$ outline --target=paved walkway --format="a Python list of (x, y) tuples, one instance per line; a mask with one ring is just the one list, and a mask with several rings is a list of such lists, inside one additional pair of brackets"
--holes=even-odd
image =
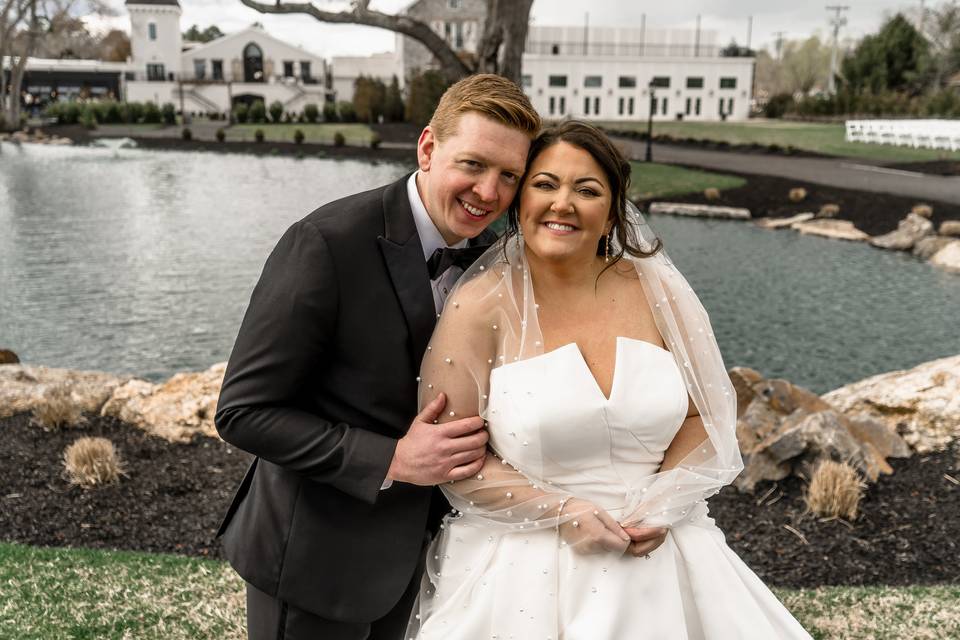
[[(890, 169), (860, 160), (848, 158), (808, 158), (708, 150), (653, 143), (653, 161), (663, 163), (678, 164), (739, 173), (777, 176), (800, 181), (837, 187), (935, 200), (960, 205), (960, 176), (940, 176)], [(645, 142), (622, 138), (615, 138), (636, 159), (643, 159), (645, 151)]]

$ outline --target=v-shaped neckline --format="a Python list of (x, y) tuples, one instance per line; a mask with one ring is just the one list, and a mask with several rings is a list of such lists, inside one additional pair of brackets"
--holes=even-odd
[(617, 374), (620, 368), (622, 356), (621, 351), (621, 345), (622, 341), (629, 341), (646, 345), (662, 352), (669, 354), (670, 352), (663, 348), (648, 341), (621, 336), (617, 336), (616, 340), (613, 369), (611, 379), (610, 390), (609, 395), (605, 394), (596, 377), (590, 368), (578, 344), (574, 341), (561, 346), (541, 355), (545, 355), (571, 347), (575, 350), (582, 367), (588, 378), (592, 381), (594, 390), (604, 402), (605, 404), (609, 404), (612, 400), (617, 389), (617, 385), (618, 379)]

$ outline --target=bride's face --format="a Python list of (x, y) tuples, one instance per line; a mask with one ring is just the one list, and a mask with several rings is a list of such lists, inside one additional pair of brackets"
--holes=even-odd
[(611, 187), (602, 168), (587, 151), (564, 142), (559, 142), (545, 149), (534, 159), (524, 183), (520, 199), (519, 222), (527, 249), (541, 259), (553, 261), (591, 261), (596, 254), (598, 243), (610, 228)]

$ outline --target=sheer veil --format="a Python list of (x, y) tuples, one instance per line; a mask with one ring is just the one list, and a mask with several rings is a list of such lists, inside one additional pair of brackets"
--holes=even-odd
[[(583, 508), (576, 496), (552, 484), (550, 479), (575, 470), (551, 454), (549, 438), (520, 440), (509, 433), (508, 417), (493, 414), (503, 403), (490, 403), (491, 382), (503, 367), (544, 354), (538, 309), (521, 235), (503, 237), (468, 269), (450, 294), (421, 366), (420, 407), (444, 391), (448, 399), (442, 421), (478, 414), (491, 422), (498, 420), (507, 428), (491, 430), (490, 453), (482, 471), (472, 478), (440, 487), (455, 510), (446, 523), (485, 528), (491, 537), (549, 531), (556, 535), (558, 546), (579, 544), (575, 532)], [(634, 268), (661, 335), (684, 380), (690, 399), (702, 418), (707, 437), (672, 469), (624, 478), (627, 489), (618, 520), (624, 524), (676, 527), (705, 514), (704, 502), (736, 477), (743, 468), (735, 433), (736, 399), (705, 310), (685, 279), (662, 250), (649, 257), (635, 257), (625, 252), (622, 260)], [(628, 202), (625, 228), (630, 245), (650, 249), (656, 238), (636, 207)], [(429, 595), (441, 585), (437, 564), (429, 559), (417, 619), (430, 614)], [(512, 394), (511, 412), (527, 412), (520, 389), (497, 391)]]

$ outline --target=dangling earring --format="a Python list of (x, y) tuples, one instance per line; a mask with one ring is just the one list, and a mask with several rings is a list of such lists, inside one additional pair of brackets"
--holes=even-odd
[(609, 263), (610, 259), (610, 232), (608, 232), (605, 237), (605, 263)]

